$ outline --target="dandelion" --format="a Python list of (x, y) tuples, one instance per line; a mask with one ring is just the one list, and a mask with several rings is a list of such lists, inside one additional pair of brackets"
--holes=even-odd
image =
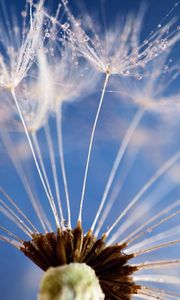
[[(15, 30), (15, 39), (11, 28), (8, 29), (9, 39), (4, 43), (3, 35), (4, 31), (2, 34), (2, 45), (5, 49), (7, 56), (7, 64), (4, 58), (3, 47), (1, 53), (1, 87), (10, 91), (25, 131), (34, 160), (39, 174), (43, 185), (47, 195), (48, 194), (36, 157), (30, 136), (29, 135), (28, 131), (18, 100), (16, 96), (15, 89), (20, 83), (26, 75), (31, 66), (37, 47), (39, 47), (38, 41), (40, 36), (43, 22), (43, 16), (40, 10), (43, 4), (43, 1), (40, 1), (37, 7), (33, 17), (32, 7), (32, 3), (30, 1), (30, 27), (29, 31), (26, 27), (26, 20), (24, 20), (23, 25), (23, 30), (20, 34), (17, 26), (13, 27), (13, 30)], [(26, 19), (26, 11), (21, 15)], [(8, 27), (8, 24), (5, 23), (5, 26)]]
[[(105, 37), (102, 37), (101, 32), (96, 32), (94, 25), (94, 23), (89, 16), (85, 16), (85, 30), (81, 25), (81, 21), (75, 18), (68, 7), (68, 1), (63, 1), (64, 6), (70, 23), (60, 24), (60, 26), (65, 32), (69, 41), (77, 48), (81, 55), (88, 59), (91, 64), (99, 71), (106, 74), (98, 107), (94, 122), (90, 140), (86, 166), (82, 190), (82, 194), (80, 204), (79, 219), (81, 222), (82, 214), (82, 210), (85, 192), (85, 188), (86, 184), (89, 166), (95, 131), (100, 113), (109, 79), (111, 75), (134, 76), (139, 80), (141, 80), (143, 76), (143, 71), (148, 63), (174, 45), (179, 38), (179, 34), (178, 30), (173, 28), (173, 22), (171, 21), (162, 25), (158, 24), (158, 29), (154, 31), (142, 42), (140, 42), (140, 30), (142, 25), (143, 13), (141, 9), (136, 18), (130, 17), (124, 23), (120, 32), (116, 28), (111, 29), (105, 33)], [(142, 118), (144, 112), (142, 109), (134, 118), (120, 150), (115, 164), (119, 165), (122, 156), (134, 130)], [(102, 200), (102, 206), (105, 200), (107, 191), (111, 182), (107, 182), (107, 189)], [(172, 10), (179, 4), (176, 3)], [(93, 228), (96, 222), (96, 218), (93, 226)], [(114, 165), (114, 169), (118, 168)], [(99, 212), (101, 211), (101, 206)]]
[[(40, 1), (36, 11), (34, 13), (34, 18), (32, 15), (32, 5), (30, 4), (30, 8), (31, 13), (30, 24), (29, 28), (24, 26), (26, 26), (26, 12), (22, 15), (24, 16), (23, 27), (22, 32), (16, 23), (14, 19), (10, 19), (5, 9), (3, 11), (1, 6), (1, 38), (0, 36), (1, 44), (0, 69), (1, 69), (0, 73), (1, 75), (0, 80), (0, 84), (1, 88), (13, 90), (15, 89), (26, 75), (32, 64), (36, 49), (39, 45), (39, 38), (41, 31), (43, 21), (43, 17), (40, 11), (44, 1)], [(7, 34), (4, 33), (7, 32)]]
[[(142, 134), (145, 116), (156, 114), (160, 120), (161, 107), (166, 107), (166, 103), (174, 104), (176, 115), (179, 102), (179, 92), (166, 94), (170, 86), (176, 83), (179, 73), (179, 67), (176, 61), (172, 67), (165, 68), (168, 60), (179, 40), (178, 30), (173, 28), (177, 22), (162, 20), (157, 27), (144, 41), (140, 43), (140, 32), (142, 24), (143, 14), (141, 9), (137, 17), (130, 15), (122, 23), (120, 31), (111, 29), (105, 33), (95, 31), (91, 17), (86, 16), (86, 22), (76, 19), (69, 8), (67, 1), (63, 0), (54, 14), (50, 14), (41, 1), (37, 4), (29, 0), (22, 14), (25, 17), (29, 8), (30, 29), (26, 30), (25, 18), (22, 36), (22, 45), (16, 57), (10, 56), (6, 65), (2, 65), (1, 89), (1, 140), (5, 148), (5, 157), (9, 156), (36, 214), (35, 220), (25, 212), (12, 189), (7, 192), (3, 185), (3, 175), (0, 190), (0, 210), (2, 217), (0, 240), (10, 244), (22, 252), (44, 272), (38, 295), (38, 300), (63, 299), (89, 300), (96, 299), (179, 299), (179, 270), (180, 260), (177, 254), (179, 242), (179, 222), (180, 204), (178, 186), (179, 182), (178, 175), (180, 154), (178, 137), (162, 158), (154, 163), (150, 162), (150, 148)], [(94, 204), (97, 208), (95, 215), (91, 221), (92, 202), (87, 210), (83, 210), (85, 193), (88, 189), (88, 177), (91, 173), (90, 159), (93, 153), (96, 132), (98, 137), (98, 120), (104, 103), (104, 110), (110, 114), (111, 103), (103, 102), (105, 96), (123, 98), (125, 105), (132, 110), (129, 116), (125, 109), (124, 120), (132, 119), (121, 137), (121, 144), (110, 142), (106, 148), (103, 143), (99, 147), (108, 153), (106, 169), (97, 165), (95, 156), (95, 170), (91, 179), (93, 188), (89, 196), (94, 197)], [(85, 162), (85, 172), (78, 167), (73, 173), (73, 167), (77, 162), (76, 156), (79, 151), (74, 151), (70, 162), (66, 152), (68, 127), (71, 134), (78, 132), (74, 145), (70, 146), (71, 151), (90, 135), (87, 160), (83, 151), (79, 154)], [(92, 129), (84, 126), (91, 122), (82, 116), (94, 109), (94, 103), (99, 93), (99, 73), (105, 73), (105, 78)], [(148, 147), (145, 169), (138, 151)], [(82, 191), (80, 191), (80, 202), (75, 200), (78, 196), (77, 188), (80, 177), (83, 177)], [(174, 110), (166, 110), (168, 117), (168, 127), (174, 117)], [(115, 89), (107, 90), (110, 76)], [(36, 167), (34, 173), (35, 183), (31, 177), (30, 166)], [(123, 193), (123, 201), (115, 201), (122, 189)], [(14, 224), (16, 229), (8, 230), (7, 221)], [(110, 161), (109, 155), (114, 147), (117, 152)], [(74, 115), (81, 115), (77, 125), (73, 121)], [(139, 169), (133, 177), (133, 163)], [(118, 172), (122, 176), (124, 164), (125, 174), (116, 181)], [(173, 13), (177, 4), (168, 12), (168, 17)], [(12, 66), (21, 60), (18, 70)], [(107, 130), (107, 120), (103, 125), (103, 131)], [(77, 217), (75, 210), (75, 202), (78, 202)], [(122, 101), (119, 101), (120, 111), (123, 110)], [(175, 135), (180, 127), (176, 122)], [(152, 128), (151, 118), (146, 118)], [(156, 154), (161, 153), (157, 144)], [(135, 145), (137, 149), (127, 152)], [(71, 177), (74, 184), (69, 185)], [(51, 214), (45, 215), (49, 208)], [(130, 164), (127, 162), (131, 153)], [(33, 31), (37, 24), (38, 30)], [(144, 133), (148, 134), (145, 126)], [(128, 177), (128, 186), (125, 184)], [(103, 189), (98, 187), (103, 184)]]

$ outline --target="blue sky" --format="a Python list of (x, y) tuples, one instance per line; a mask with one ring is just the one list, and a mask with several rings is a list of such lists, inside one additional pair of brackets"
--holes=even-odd
[[(122, 167), (115, 181), (120, 183), (127, 171), (127, 167), (132, 165), (120, 197), (124, 201), (114, 206), (104, 228), (110, 225), (117, 213), (133, 196), (150, 177), (161, 163), (178, 150), (180, 145), (179, 134), (180, 124), (176, 117), (149, 113), (141, 121), (141, 126), (146, 142), (141, 148), (138, 143), (130, 146), (127, 155), (122, 163)], [(106, 98), (98, 124), (92, 155), (85, 198), (85, 206), (83, 213), (84, 225), (87, 230), (93, 219), (106, 182), (123, 135), (137, 108), (138, 107), (124, 104), (122, 95), (107, 93)], [(102, 75), (96, 88), (90, 96), (83, 95), (83, 99), (63, 106), (63, 130), (65, 161), (73, 215), (72, 218), (75, 225), (76, 221), (80, 196), (90, 133), (102, 87), (103, 81)], [(0, 287), (2, 300), (34, 300), (37, 292), (39, 279), (42, 272), (18, 251), (7, 244), (0, 242)], [(107, 23), (111, 23), (120, 15), (132, 12), (137, 12), (142, 3), (148, 5), (141, 33), (142, 39), (158, 26), (167, 14), (177, 2), (170, 0), (158, 0), (144, 1), (120, 0), (102, 1), (93, 0), (85, 2), (89, 14), (98, 14), (101, 19), (103, 14)], [(0, 184), (19, 204), (28, 214), (33, 221), (38, 224), (27, 195), (6, 151), (1, 140), (0, 145)], [(32, 159), (24, 159), (24, 168), (32, 183), (32, 187), (37, 189), (39, 200), (45, 203), (45, 199)], [(173, 190), (165, 195), (162, 206), (171, 199), (176, 200), (180, 195), (180, 190), (175, 178), (166, 176), (163, 181), (157, 182), (162, 189), (172, 181)], [(20, 14), (25, 1), (6, 0), (7, 9), (11, 8), (14, 14)], [(81, 8), (81, 1), (69, 1), (72, 12), (76, 15)], [(13, 225), (2, 216), (0, 224), (13, 230)], [(175, 92), (179, 85), (179, 77), (166, 93), (171, 93), (174, 88)], [(15, 142), (20, 138), (20, 133), (12, 131), (11, 135)], [(179, 49), (177, 46), (173, 52), (173, 59), (178, 61)], [(54, 136), (54, 122), (53, 118), (49, 121), (53, 138)], [(180, 4), (172, 14), (180, 18)], [(109, 89), (113, 89), (113, 84), (120, 88), (117, 77), (117, 84), (113, 78)], [(47, 5), (55, 7), (58, 1), (49, 1)], [(44, 204), (48, 217), (53, 218), (49, 213), (49, 206)], [(45, 158), (49, 157), (46, 148), (42, 145)], [(137, 150), (137, 159), (133, 162), (133, 154)], [(40, 132), (40, 142), (44, 142)], [(59, 185), (63, 183), (61, 177)], [(51, 167), (47, 164), (47, 169)]]

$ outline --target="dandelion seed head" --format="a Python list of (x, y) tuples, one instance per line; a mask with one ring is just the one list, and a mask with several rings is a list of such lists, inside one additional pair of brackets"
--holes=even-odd
[[(7, 15), (3, 16), (3, 11), (2, 14), (1, 26), (0, 37), (1, 46), (0, 61), (0, 84), (1, 88), (11, 89), (16, 87), (26, 75), (32, 63), (36, 50), (36, 48), (40, 46), (38, 43), (39, 35), (40, 35), (43, 22), (43, 16), (39, 9), (38, 10), (34, 12), (34, 17), (29, 27), (24, 28), (23, 33), (21, 31), (17, 22), (12, 17), (11, 22), (6, 21), (2, 22)], [(43, 1), (39, 1), (39, 8), (42, 6)], [(8, 32), (5, 36), (5, 31), (6, 29)], [(12, 21), (12, 29), (11, 27), (11, 23)]]
[[(85, 24), (80, 20), (75, 18), (72, 14), (67, 4), (64, 4), (70, 22), (62, 24), (62, 28), (67, 36), (68, 39), (89, 62), (99, 71), (105, 73), (109, 72), (110, 74), (126, 76), (133, 76), (140, 80), (142, 80), (146, 65), (156, 57), (174, 45), (179, 38), (178, 30), (173, 29), (174, 24), (171, 21), (166, 24), (159, 24), (156, 31), (153, 31), (142, 43), (140, 38), (141, 28), (143, 23), (144, 9), (140, 10), (136, 17), (131, 15), (128, 16), (124, 21), (119, 18), (117, 23), (114, 28), (107, 29), (104, 36), (93, 21), (88, 14), (84, 19), (86, 20)], [(172, 28), (172, 32), (167, 33), (167, 28)]]
[[(61, 109), (64, 103), (74, 101), (81, 95), (91, 93), (91, 86), (95, 87), (98, 81), (98, 77), (96, 73), (84, 63), (73, 57), (70, 59), (72, 53), (71, 49), (66, 48), (66, 53), (59, 58), (51, 57), (51, 53), (46, 53), (45, 49), (39, 49), (37, 52), (37, 65), (34, 70), (32, 69), (28, 77), (23, 82), (21, 86), (17, 89), (17, 93), (20, 99), (20, 104), (28, 127), (30, 132), (36, 131), (44, 126), (52, 115)], [(49, 56), (50, 54), (50, 61), (49, 62)], [(89, 84), (90, 79), (91, 83)]]

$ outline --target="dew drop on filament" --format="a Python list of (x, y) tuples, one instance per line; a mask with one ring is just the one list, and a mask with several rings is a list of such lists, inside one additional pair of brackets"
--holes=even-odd
[(68, 4), (68, 0), (62, 0), (62, 3), (66, 6)]
[(136, 77), (137, 80), (142, 80), (143, 77), (141, 76), (143, 75), (137, 74)]
[(123, 70), (122, 73), (123, 76), (128, 76), (130, 73), (130, 71), (128, 70)]

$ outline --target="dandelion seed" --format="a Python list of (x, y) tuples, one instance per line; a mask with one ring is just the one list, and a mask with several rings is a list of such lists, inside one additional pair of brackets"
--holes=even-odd
[[(64, 5), (68, 15), (72, 29), (73, 36), (68, 34), (67, 30), (63, 26), (63, 30), (67, 33), (67, 36), (72, 44), (78, 49), (82, 56), (86, 57), (95, 68), (101, 72), (106, 74), (98, 109), (96, 114), (92, 132), (90, 142), (85, 171), (82, 190), (82, 194), (80, 204), (79, 220), (81, 220), (82, 209), (89, 166), (91, 154), (94, 138), (94, 134), (102, 105), (109, 78), (112, 75), (118, 74), (124, 76), (135, 76), (136, 79), (140, 80), (143, 78), (142, 73), (147, 64), (174, 44), (180, 38), (176, 31), (166, 36), (167, 27), (171, 27), (173, 23), (165, 24), (162, 29), (159, 26), (159, 32), (158, 30), (150, 35), (142, 44), (139, 41), (139, 36), (143, 15), (141, 10), (137, 18), (129, 18), (123, 26), (121, 32), (115, 30), (107, 32), (106, 33), (105, 39), (101, 38), (101, 34), (94, 29), (94, 24), (88, 15), (86, 18), (86, 22), (85, 29), (77, 23), (76, 19), (72, 14), (66, 3)], [(90, 38), (86, 32), (90, 32), (90, 36), (95, 38)], [(104, 199), (102, 199), (102, 204), (104, 203)], [(136, 27), (136, 31), (132, 30)], [(95, 224), (91, 227), (93, 228)]]
[[(2, 88), (13, 89), (17, 87), (18, 85), (26, 75), (32, 63), (36, 50), (40, 45), (38, 44), (42, 26), (43, 21), (42, 14), (40, 10), (44, 2), (40, 0), (38, 10), (34, 14), (34, 18), (27, 33), (25, 32), (19, 32), (19, 27), (14, 27), (17, 26), (12, 23), (13, 28), (16, 29), (16, 34), (12, 33), (12, 28), (8, 28), (9, 27), (8, 22), (5, 24), (1, 23), (1, 36), (0, 38), (1, 42), (1, 46), (5, 49), (2, 51), (1, 49), (0, 70), (1, 68), (0, 75), (1, 73), (0, 81), (0, 85)], [(8, 33), (5, 38), (5, 32), (7, 26)]]
[[(175, 44), (179, 37), (178, 32), (173, 30), (173, 22), (158, 25), (158, 30), (149, 35), (143, 42), (140, 42), (140, 32), (142, 25), (144, 13), (141, 9), (136, 17), (129, 16), (124, 23), (120, 21), (118, 23), (117, 28), (110, 29), (105, 34), (105, 39), (102, 33), (97, 31), (92, 20), (87, 14), (85, 20), (85, 26), (79, 26), (79, 23), (69, 9), (67, 4), (64, 4), (66, 10), (69, 18), (68, 29), (71, 24), (71, 31), (73, 34), (73, 39), (68, 35), (67, 28), (62, 27), (70, 41), (75, 45), (82, 56), (85, 56), (93, 65), (96, 68), (101, 72), (106, 73), (107, 71), (111, 74), (119, 74), (123, 76), (136, 76), (140, 79), (142, 78), (141, 73), (146, 66), (148, 62), (152, 61), (155, 57), (162, 54), (162, 52)], [(166, 33), (167, 27), (172, 28), (172, 32), (168, 36)], [(165, 42), (167, 46), (161, 48), (163, 42)], [(119, 24), (121, 24), (121, 29), (119, 28)]]

